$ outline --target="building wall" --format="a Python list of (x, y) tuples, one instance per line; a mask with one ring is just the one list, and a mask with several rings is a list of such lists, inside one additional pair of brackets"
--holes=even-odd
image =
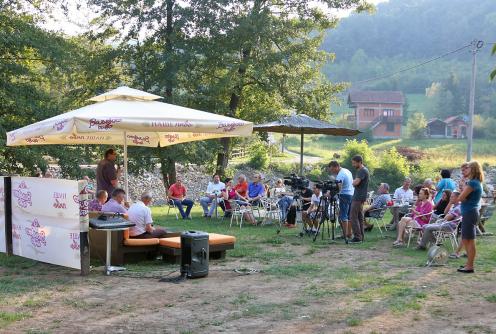
[(373, 134), (374, 138), (400, 138), (401, 136), (401, 124), (394, 124), (394, 129), (391, 129), (394, 131), (388, 131), (388, 127), (386, 123), (382, 123), (373, 129)]
[(363, 103), (358, 103), (355, 112), (355, 114), (359, 116), (356, 119), (356, 125), (358, 129), (365, 129), (369, 127), (374, 120), (383, 115), (385, 109), (389, 110), (388, 116), (402, 116), (403, 112), (402, 105), (396, 104), (385, 104)]

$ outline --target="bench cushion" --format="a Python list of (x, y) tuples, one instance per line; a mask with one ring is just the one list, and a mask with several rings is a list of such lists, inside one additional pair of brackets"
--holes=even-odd
[(159, 244), (159, 240), (158, 238), (142, 239), (136, 239), (130, 238), (128, 239), (124, 239), (123, 243), (127, 246), (150, 246), (157, 245)]
[[(209, 245), (235, 244), (236, 238), (233, 236), (225, 235), (213, 233), (209, 233)], [(171, 238), (161, 238), (158, 243), (162, 246), (179, 249), (180, 247), (181, 249), (181, 244), (180, 237), (175, 237)]]

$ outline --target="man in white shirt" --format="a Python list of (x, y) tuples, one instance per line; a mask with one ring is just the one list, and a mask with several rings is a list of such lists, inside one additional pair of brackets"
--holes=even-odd
[[(213, 181), (209, 183), (207, 187), (206, 196), (200, 198), (200, 203), (203, 209), (204, 217), (210, 218), (214, 212), (218, 202), (218, 199), (222, 197), (222, 192), (225, 188), (225, 184), (220, 181), (220, 175), (213, 175)], [(210, 209), (208, 208), (210, 204)]]
[(411, 178), (407, 177), (404, 181), (402, 187), (397, 188), (394, 193), (393, 197), (395, 200), (406, 201), (408, 202), (413, 201), (413, 192), (410, 188), (412, 182)]
[(337, 184), (339, 185), (340, 191), (338, 195), (339, 201), (339, 221), (341, 225), (344, 236), (348, 239), (351, 239), (352, 235), (350, 220), (350, 212), (353, 194), (354, 194), (353, 179), (352, 173), (347, 169), (341, 166), (338, 161), (332, 160), (328, 166), (328, 170), (331, 174), (336, 175), (336, 181), (341, 182)]
[(317, 233), (317, 229), (319, 224), (320, 214), (317, 210), (321, 211), (322, 208), (319, 209), (320, 200), (322, 196), (322, 192), (320, 188), (315, 184), (312, 190), (313, 192), (311, 199), (311, 205), (307, 210), (302, 212), (302, 219), (308, 232), (313, 234)]
[(131, 238), (147, 239), (150, 238), (160, 238), (164, 237), (168, 234), (166, 230), (159, 228), (153, 227), (153, 221), (150, 208), (148, 207), (151, 203), (153, 199), (149, 192), (146, 192), (141, 195), (141, 201), (137, 201), (136, 203), (132, 204), (128, 211), (128, 220), (136, 224), (135, 226), (130, 228), (129, 233)]

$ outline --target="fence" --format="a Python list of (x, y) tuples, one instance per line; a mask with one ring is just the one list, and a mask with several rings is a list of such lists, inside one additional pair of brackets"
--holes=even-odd
[(235, 159), (236, 158), (244, 158), (246, 154), (246, 148), (242, 147), (240, 147), (232, 149), (231, 154), (231, 158)]

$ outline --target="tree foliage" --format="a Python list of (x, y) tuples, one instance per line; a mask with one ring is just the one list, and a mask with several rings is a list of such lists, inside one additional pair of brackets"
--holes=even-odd
[(407, 127), (408, 134), (409, 138), (416, 139), (421, 139), (426, 137), (427, 121), (423, 113), (417, 113), (419, 112), (412, 114), (408, 120)]
[(341, 160), (340, 164), (344, 167), (352, 171), (352, 173), (354, 169), (351, 163), (352, 158), (356, 155), (362, 156), (364, 164), (369, 170), (372, 174), (379, 163), (373, 151), (368, 144), (369, 143), (365, 140), (358, 141), (360, 140), (352, 139), (354, 140), (347, 140), (343, 148), (343, 153), (341, 156)]

